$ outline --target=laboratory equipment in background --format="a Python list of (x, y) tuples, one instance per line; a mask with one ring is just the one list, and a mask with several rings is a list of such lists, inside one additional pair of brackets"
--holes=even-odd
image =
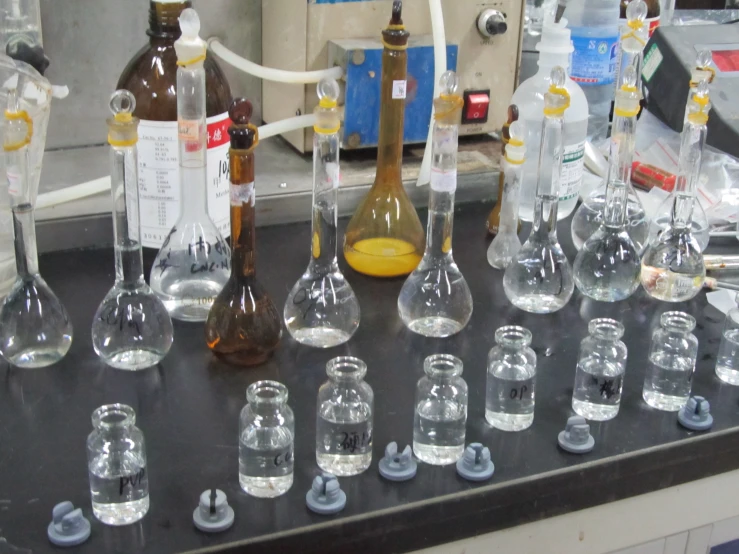
[[(541, 40), (536, 47), (539, 52), (538, 71), (534, 76), (521, 83), (513, 95), (511, 102), (519, 107), (519, 119), (525, 124), (526, 134), (524, 141), (527, 146), (527, 160), (524, 164), (520, 196), (519, 217), (525, 221), (533, 221), (537, 181), (537, 168), (543, 118), (544, 97), (551, 84), (550, 76), (553, 68), (559, 66), (568, 70), (573, 49), (566, 18), (556, 22), (550, 17), (545, 20)], [(588, 101), (583, 91), (575, 81), (566, 76), (564, 87), (570, 98), (570, 107), (565, 113), (564, 147), (559, 199), (558, 219), (566, 218), (576, 207), (583, 179), (585, 145), (588, 121)]]
[(425, 252), (420, 263), (403, 284), (398, 299), (398, 312), (403, 323), (413, 332), (429, 337), (445, 337), (458, 333), (467, 325), (473, 310), (473, 302), (469, 287), (453, 258), (452, 249), (452, 235), (454, 219), (454, 202), (457, 180), (458, 129), (464, 102), (457, 92), (458, 80), (453, 71), (446, 71), (440, 79), (440, 95), (435, 101), (435, 119), (432, 137), (432, 161), (428, 208), (428, 220)]
[(566, 76), (564, 68), (558, 66), (551, 70), (551, 84), (544, 101), (542, 129), (538, 163), (535, 215), (534, 222), (528, 239), (505, 270), (503, 281), (504, 291), (510, 302), (518, 308), (531, 313), (550, 313), (561, 309), (569, 300), (574, 290), (574, 285), (571, 267), (557, 239), (557, 216), (564, 147), (564, 115), (570, 104), (570, 95), (564, 87)]
[(250, 121), (253, 109), (252, 105), (247, 99), (239, 98), (232, 103), (229, 113), (232, 123), (228, 131), (231, 139), (230, 155), (231, 253), (231, 271), (227, 281), (216, 297), (207, 315), (205, 326), (205, 337), (208, 346), (217, 357), (230, 364), (248, 366), (259, 364), (267, 360), (273, 353), (279, 343), (282, 332), (279, 312), (266, 291), (256, 278), (255, 185), (254, 150), (258, 143), (258, 130)]
[(303, 344), (323, 348), (328, 348), (347, 342), (357, 330), (360, 322), (360, 308), (356, 295), (339, 268), (337, 258), (337, 199), (340, 180), (339, 147), (340, 114), (337, 102), (340, 93), (338, 83), (332, 79), (324, 79), (317, 86), (320, 102), (315, 111), (317, 120), (314, 126), (312, 224), (309, 265), (289, 294), (284, 307), (284, 318), (286, 327), (295, 340)]
[(118, 369), (139, 370), (158, 364), (167, 354), (173, 342), (173, 326), (169, 315), (164, 305), (147, 284), (144, 278), (142, 251), (140, 240), (137, 165), (136, 151), (138, 119), (131, 116), (135, 108), (135, 99), (129, 91), (118, 90), (110, 98), (110, 108), (113, 116), (107, 120), (110, 154), (113, 227), (115, 258), (115, 283), (100, 304), (93, 318), (91, 335), (95, 352), (107, 364)]
[(544, 22), (548, 16), (554, 12), (554, 8), (558, 1), (555, 0), (526, 0), (525, 5), (525, 29), (528, 34), (532, 36), (536, 36), (541, 35)]
[(413, 439), (413, 454), (420, 460), (431, 465), (446, 465), (454, 463), (464, 455), (468, 404), (468, 387), (461, 375), (463, 371), (463, 363), (459, 358), (446, 354), (436, 354), (426, 357), (423, 368), (425, 375), (417, 382), (415, 400)]
[[(647, 27), (649, 37), (651, 37), (655, 30), (660, 25), (661, 15), (661, 11), (660, 0), (644, 0), (646, 5), (647, 10), (644, 22)], [(620, 22), (622, 25), (627, 23), (628, 18), (628, 6), (638, 0), (620, 0)]]
[[(206, 74), (204, 66), (207, 44), (199, 37), (200, 21), (196, 11), (188, 7), (180, 16), (181, 35), (174, 44), (177, 57), (177, 101), (180, 193), (179, 217), (168, 233), (156, 257), (150, 273), (150, 286), (167, 307), (172, 318), (187, 321), (204, 321), (214, 300), (229, 278), (230, 249), (208, 213), (206, 100), (212, 93), (206, 89)], [(147, 220), (146, 208), (140, 211), (142, 222)], [(146, 193), (140, 187), (140, 194), (145, 197)], [(140, 133), (146, 132), (140, 125)]]
[(39, 0), (1, 0), (0, 5), (0, 40), (4, 53), (13, 59), (27, 63), (43, 75), (49, 64), (49, 60), (44, 54)]
[(290, 489), (293, 483), (295, 422), (293, 412), (287, 403), (288, 391), (285, 385), (276, 381), (256, 381), (248, 387), (246, 393), (247, 403), (241, 411), (239, 419), (239, 481), (242, 488), (246, 493), (259, 498), (272, 498), (282, 495)]
[(716, 360), (715, 374), (723, 381), (733, 385), (739, 385), (739, 309), (736, 305), (727, 313), (722, 331), (722, 336)]
[[(174, 43), (181, 35), (178, 19), (184, 10), (191, 7), (191, 0), (149, 0), (149, 44), (143, 47), (131, 60), (121, 74), (116, 88), (132, 91), (136, 100), (136, 117), (140, 119), (138, 149), (141, 225), (141, 242), (144, 247), (160, 249), (179, 216), (185, 200), (180, 189), (180, 167), (178, 163), (178, 115), (177, 56)], [(206, 171), (208, 213), (222, 235), (227, 236), (229, 229), (228, 172), (228, 108), (231, 101), (230, 87), (222, 71), (212, 56), (207, 56), (201, 65), (205, 73), (205, 111), (207, 128), (202, 131), (207, 136)]]
[[(496, 202), (487, 219), (487, 229), (490, 234), (494, 236), (498, 233), (504, 192), (505, 174), (501, 167), (498, 180), (498, 189), (496, 197)], [(506, 146), (510, 138), (510, 125), (519, 119), (519, 109), (514, 103), (508, 106), (508, 118), (501, 131), (501, 158), (505, 157)], [(517, 231), (520, 231), (521, 223), (516, 214), (516, 223)]]
[(346, 229), (343, 248), (346, 261), (354, 270), (367, 275), (378, 277), (395, 277), (409, 274), (419, 265), (424, 247), (424, 233), (418, 216), (403, 186), (401, 171), (402, 166), (404, 115), (408, 91), (407, 70), (407, 47), (409, 35), (403, 24), (400, 1), (394, 0), (390, 24), (382, 32), (384, 47), (382, 58), (382, 85), (379, 139), (375, 182), (354, 213)]

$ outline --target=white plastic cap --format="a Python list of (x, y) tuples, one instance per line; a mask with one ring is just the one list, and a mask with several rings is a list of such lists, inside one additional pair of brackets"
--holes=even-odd
[(560, 65), (564, 67), (569, 67), (569, 58), (574, 49), (571, 39), (571, 31), (567, 26), (568, 22), (566, 18), (562, 18), (558, 23), (554, 22), (553, 18), (550, 14), (546, 18), (543, 24), (541, 38), (540, 42), (536, 46), (536, 50), (540, 52), (539, 61), (539, 66), (543, 63), (547, 65)]
[[(186, 8), (179, 17), (180, 26), (182, 34), (180, 38), (176, 41), (174, 45), (179, 63), (187, 63), (206, 54), (207, 44), (199, 35), (200, 29), (200, 20), (196, 11), (191, 8)], [(197, 63), (202, 64), (204, 60), (201, 60)]]

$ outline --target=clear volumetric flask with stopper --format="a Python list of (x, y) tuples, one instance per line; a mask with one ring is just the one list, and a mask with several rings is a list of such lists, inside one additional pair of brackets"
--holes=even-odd
[(398, 311), (403, 322), (412, 332), (431, 337), (446, 337), (457, 333), (465, 327), (471, 317), (473, 305), (469, 286), (452, 257), (452, 235), (454, 212), (454, 202), (457, 180), (457, 163), (458, 131), (464, 102), (457, 92), (458, 80), (454, 72), (448, 71), (442, 75), (440, 83), (441, 94), (435, 101), (435, 119), (432, 134), (432, 156), (426, 248), (421, 262), (404, 283), (398, 298)]
[(698, 348), (698, 340), (692, 333), (696, 323), (694, 318), (685, 312), (672, 311), (661, 314), (660, 327), (653, 333), (643, 390), (643, 397), (646, 403), (654, 408), (667, 411), (677, 411), (684, 406), (690, 395)]
[(115, 248), (116, 281), (97, 309), (92, 324), (92, 340), (95, 351), (106, 364), (120, 369), (133, 370), (143, 369), (157, 364), (166, 356), (173, 342), (173, 327), (169, 314), (161, 301), (151, 290), (144, 280), (140, 237), (136, 143), (137, 137), (138, 119), (131, 116), (135, 108), (135, 99), (129, 91), (119, 90), (111, 96), (110, 107), (114, 117), (108, 119), (108, 141), (111, 146), (111, 189), (113, 204), (113, 225)]
[(427, 357), (424, 362), (424, 371), (426, 375), (418, 381), (416, 389), (413, 440), (413, 452), (419, 460), (434, 465), (445, 465), (453, 463), (463, 456), (465, 445), (466, 427), (468, 403), (468, 386), (462, 377), (463, 363), (459, 358), (446, 354), (436, 354)]
[(141, 430), (135, 424), (136, 416), (132, 407), (122, 404), (111, 404), (99, 407), (92, 414), (93, 430), (87, 438), (87, 452), (89, 476), (93, 513), (102, 522), (109, 525), (127, 525), (142, 519), (149, 509), (149, 489), (145, 443)]
[(248, 404), (241, 411), (239, 423), (239, 479), (242, 489), (252, 496), (266, 498), (280, 496), (289, 490), (293, 482), (295, 425), (293, 412), (287, 404), (288, 392), (286, 386), (276, 381), (258, 381), (248, 387), (246, 395)]
[(572, 270), (568, 261), (558, 242), (556, 229), (562, 161), (563, 116), (569, 105), (569, 94), (563, 86), (565, 79), (565, 70), (558, 65), (551, 71), (551, 85), (545, 96), (544, 116), (538, 167), (538, 176), (534, 222), (528, 239), (507, 267), (503, 279), (504, 291), (511, 303), (525, 311), (535, 313), (550, 313), (559, 310), (569, 301), (574, 289)]
[(576, 256), (573, 268), (575, 284), (583, 294), (598, 301), (613, 302), (623, 300), (632, 295), (639, 286), (640, 264), (639, 249), (634, 243), (627, 230), (627, 218), (631, 172), (635, 141), (635, 132), (639, 107), (640, 94), (636, 86), (636, 71), (629, 65), (624, 74), (623, 83), (616, 95), (612, 133), (610, 140), (609, 168), (603, 218), (598, 228), (586, 241)]
[(240, 98), (234, 100), (229, 111), (232, 123), (228, 130), (231, 142), (229, 151), (230, 165), (230, 188), (232, 256), (230, 277), (211, 306), (205, 325), (205, 334), (207, 345), (215, 355), (227, 363), (244, 366), (257, 365), (267, 360), (274, 352), (280, 340), (282, 331), (279, 313), (273, 302), (256, 277), (255, 222), (255, 183), (254, 150), (258, 143), (258, 130), (250, 121), (253, 107), (248, 100)]
[(721, 340), (718, 352), (715, 371), (717, 376), (724, 382), (734, 385), (739, 385), (739, 309), (736, 305), (727, 314), (724, 323)]
[[(498, 234), (504, 190), (505, 174), (502, 170), (499, 172), (498, 185), (498, 190), (495, 204), (488, 217), (486, 224), (488, 232), (493, 236)], [(501, 156), (505, 156), (505, 148), (510, 138), (510, 126), (519, 119), (519, 110), (517, 105), (512, 104), (508, 106), (507, 115), (507, 120), (503, 125), (501, 132)], [(521, 224), (520, 219), (517, 222), (517, 230), (520, 230)]]
[(496, 269), (505, 269), (521, 248), (521, 244), (518, 234), (518, 209), (526, 148), (524, 143), (525, 131), (521, 122), (516, 121), (509, 127), (509, 138), (506, 145), (503, 159), (501, 163), (501, 170), (504, 180), (502, 196), (497, 202), (501, 207), (497, 233), (487, 251), (487, 259), (489, 264)]
[(318, 393), (317, 408), (316, 452), (317, 465), (323, 470), (337, 476), (349, 476), (361, 473), (370, 466), (372, 457), (373, 414), (374, 396), (372, 388), (363, 380), (368, 368), (363, 361), (354, 357), (337, 357), (327, 363), (326, 369), (329, 380), (321, 386)]
[(488, 423), (494, 427), (506, 431), (520, 431), (531, 426), (534, 419), (536, 367), (537, 361), (536, 354), (530, 346), (533, 334), (527, 329), (519, 326), (505, 326), (498, 329), (495, 334), (496, 346), (489, 351), (487, 362), (487, 380), (485, 417)]
[(360, 308), (356, 295), (340, 270), (337, 261), (337, 196), (340, 183), (339, 149), (340, 114), (337, 102), (340, 91), (337, 81), (324, 79), (318, 84), (317, 91), (320, 101), (315, 111), (317, 121), (314, 126), (313, 153), (313, 197), (311, 255), (308, 267), (293, 287), (285, 303), (284, 316), (286, 327), (295, 340), (306, 345), (322, 348), (328, 348), (347, 342), (357, 330), (360, 320)]
[(654, 241), (649, 243), (642, 258), (641, 283), (649, 295), (660, 300), (671, 302), (679, 302), (691, 299), (701, 290), (705, 277), (705, 269), (702, 251), (692, 231), (692, 219), (693, 209), (696, 202), (696, 188), (700, 175), (706, 137), (708, 116), (710, 105), (707, 81), (702, 81), (688, 104), (689, 116), (682, 133), (677, 176), (672, 202), (670, 227), (661, 233)]
[(612, 319), (604, 318), (591, 320), (588, 326), (589, 334), (581, 343), (574, 384), (572, 402), (572, 408), (577, 414), (590, 420), (602, 421), (612, 419), (618, 414), (621, 398), (627, 358), (627, 346), (620, 340), (624, 332), (624, 326), (619, 322)]
[[(34, 214), (34, 206), (38, 181), (32, 178), (29, 163), (29, 148), (33, 135), (33, 121), (28, 112), (20, 107), (18, 92), (21, 88), (8, 91), (3, 146), (12, 217), (17, 277), (0, 310), (0, 353), (10, 364), (23, 368), (38, 368), (50, 365), (62, 359), (70, 348), (73, 336), (72, 324), (66, 310), (59, 299), (46, 283), (39, 273)], [(23, 76), (18, 75), (19, 85), (27, 85)]]
[(206, 53), (206, 43), (199, 37), (200, 23), (198, 15), (191, 7), (183, 11), (179, 21), (183, 36), (174, 43), (178, 59), (177, 84), (178, 138), (181, 188), (180, 193), (180, 217), (170, 231), (155, 259), (150, 276), (151, 287), (167, 308), (173, 318), (186, 321), (204, 321), (214, 300), (229, 277), (230, 249), (208, 214), (206, 172), (207, 148), (206, 95), (204, 62)]

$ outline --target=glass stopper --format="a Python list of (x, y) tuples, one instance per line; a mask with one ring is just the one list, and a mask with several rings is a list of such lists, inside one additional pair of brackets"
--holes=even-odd
[(646, 3), (642, 0), (633, 0), (627, 5), (626, 12), (626, 16), (629, 21), (644, 21), (648, 12)]
[(247, 125), (250, 121), (253, 111), (252, 103), (248, 99), (241, 97), (233, 100), (228, 110), (230, 118), (235, 125)]
[(455, 95), (458, 89), (459, 79), (454, 71), (447, 71), (442, 74), (439, 82), (440, 86), (440, 93), (447, 96), (451, 95)]
[(711, 66), (713, 61), (711, 52), (708, 50), (702, 50), (698, 52), (696, 60), (696, 67), (701, 68), (706, 68)]
[(635, 88), (637, 80), (636, 70), (633, 66), (629, 65), (625, 70), (622, 79), (622, 88)]
[(200, 20), (196, 11), (191, 8), (186, 8), (179, 17), (179, 22), (183, 39), (190, 40), (197, 38), (199, 36), (200, 28)]
[(552, 69), (550, 75), (551, 83), (556, 87), (560, 88), (564, 86), (566, 75), (565, 70), (561, 66), (557, 66)]
[(510, 123), (510, 121), (514, 122), (518, 120), (519, 118), (519, 110), (517, 105), (513, 104), (512, 104), (508, 106), (507, 113), (507, 119)]
[(523, 122), (519, 121), (514, 121), (509, 128), (510, 140), (518, 140), (523, 142), (525, 135), (525, 130)]
[(696, 94), (698, 97), (707, 98), (709, 93), (708, 88), (708, 81), (706, 80), (701, 80), (698, 84), (696, 90)]
[(393, 4), (392, 13), (392, 17), (390, 23), (392, 25), (403, 25), (402, 16), (402, 0), (394, 0)]
[(136, 103), (134, 95), (130, 91), (123, 89), (114, 92), (111, 96), (109, 106), (114, 116), (120, 113), (127, 113), (131, 114), (135, 111)]
[(324, 78), (317, 84), (317, 94), (320, 100), (325, 98), (330, 101), (336, 102), (340, 93), (339, 85), (335, 79)]

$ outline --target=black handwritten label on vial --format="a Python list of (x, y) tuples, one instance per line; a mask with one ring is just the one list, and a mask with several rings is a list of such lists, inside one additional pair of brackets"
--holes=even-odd
[(370, 449), (372, 444), (372, 431), (365, 422), (353, 428), (344, 427), (336, 435), (338, 449), (342, 452), (347, 453), (364, 453)]
[(293, 298), (293, 304), (300, 307), (303, 312), (303, 318), (305, 319), (310, 312), (314, 310), (319, 301), (322, 297), (322, 292), (319, 290), (314, 290), (304, 287), (299, 290)]
[[(141, 334), (139, 323), (131, 318), (138, 313), (136, 309), (126, 310), (122, 307), (116, 304), (111, 304), (102, 311), (98, 319), (108, 325), (118, 327), (119, 331), (123, 331), (125, 328), (134, 330), (137, 335)], [(131, 317), (127, 317), (126, 312), (130, 313)]]
[(531, 397), (531, 393), (527, 385), (521, 385), (518, 387), (514, 387), (509, 390), (508, 397), (512, 400), (522, 400), (527, 399)]
[(610, 399), (614, 396), (619, 392), (616, 383), (615, 379), (604, 378), (600, 379), (594, 375), (591, 379), (591, 387), (597, 388), (599, 396), (606, 399)]
[(126, 491), (126, 487), (133, 489), (141, 485), (146, 477), (146, 472), (145, 467), (142, 467), (137, 473), (126, 476), (121, 476), (119, 479), (119, 495), (123, 496)]
[(287, 466), (291, 466), (293, 461), (293, 452), (292, 447), (286, 450), (279, 453), (274, 456), (273, 461), (274, 466), (280, 468)]

